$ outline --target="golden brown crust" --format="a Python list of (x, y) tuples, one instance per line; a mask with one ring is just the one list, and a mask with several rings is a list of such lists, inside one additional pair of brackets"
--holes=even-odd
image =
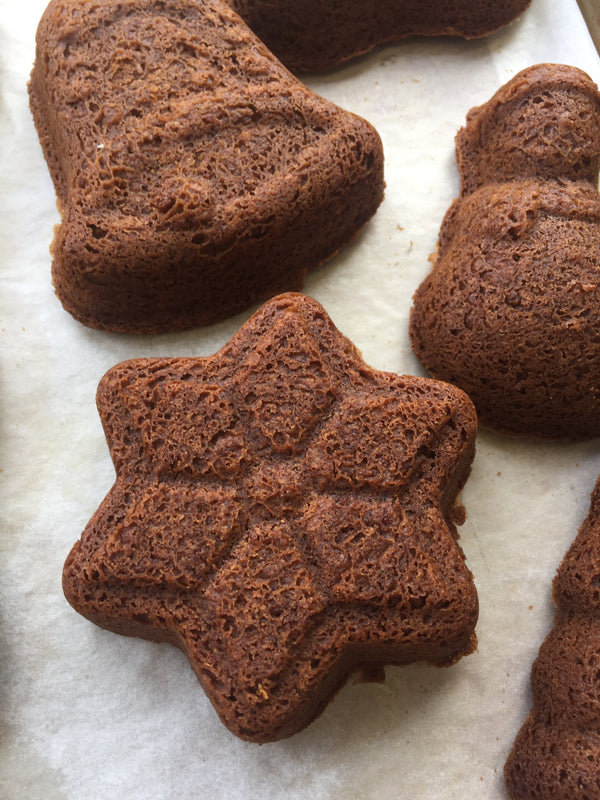
[(588, 800), (600, 796), (600, 478), (593, 492), (590, 511), (565, 557), (554, 580), (553, 597), (558, 609), (553, 628), (542, 644), (531, 674), (533, 704), (530, 714), (519, 732), (505, 766), (505, 781), (511, 800)]
[(378, 666), (423, 660), (446, 666), (474, 649), (478, 597), (457, 541), (454, 508), (472, 461), (477, 420), (471, 403), (459, 389), (426, 379), (402, 377), (369, 369), (316, 302), (303, 295), (286, 294), (266, 303), (219, 353), (207, 358), (133, 360), (113, 367), (99, 384), (98, 405), (117, 475), (116, 482), (68, 557), (64, 571), (64, 591), (70, 603), (93, 622), (116, 632), (170, 642), (182, 648), (223, 722), (237, 735), (255, 742), (289, 736), (313, 720), (352, 671), (366, 666), (376, 676)]
[(484, 36), (512, 22), (528, 7), (530, 0), (410, 0), (274, 0), (229, 0), (230, 3), (271, 50), (292, 70), (304, 71), (325, 70), (366, 52), (376, 45), (416, 35), (429, 36), (451, 35), (472, 38)]
[(378, 207), (383, 195), (383, 152), (378, 134), (368, 123), (312, 93), (283, 67), (224, 1), (177, 0), (52, 0), (38, 27), (36, 59), (29, 86), (31, 109), (58, 196), (62, 220), (53, 244), (53, 279), (57, 295), (69, 312), (87, 325), (113, 331), (150, 333), (212, 323), (282, 290), (301, 289), (306, 272), (331, 256), (356, 235)]
[(441, 226), (437, 256), (433, 269), (415, 293), (410, 325), (411, 344), (416, 355), (434, 377), (458, 384), (475, 402), (481, 425), (507, 433), (541, 438), (580, 439), (600, 436), (600, 199), (596, 187), (600, 157), (600, 95), (589, 77), (577, 69), (560, 65), (539, 65), (521, 72), (482, 107), (472, 110), (457, 137), (457, 157), (461, 178), (461, 196), (450, 208)]

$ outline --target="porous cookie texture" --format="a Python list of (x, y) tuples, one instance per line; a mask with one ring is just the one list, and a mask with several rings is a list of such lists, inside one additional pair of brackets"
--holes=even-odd
[(516, 739), (505, 766), (505, 783), (511, 800), (597, 800), (600, 795), (600, 478), (594, 489), (589, 513), (564, 559), (554, 580), (553, 597), (558, 609), (553, 628), (541, 646), (531, 674), (532, 708)]
[(569, 66), (545, 64), (526, 69), (501, 88), (487, 104), (472, 110), (455, 141), (462, 193), (449, 209), (442, 224), (433, 268), (415, 293), (410, 322), (410, 339), (414, 352), (432, 376), (455, 383), (468, 393), (476, 405), (481, 425), (506, 433), (531, 437), (573, 440), (600, 436), (600, 196), (596, 190), (600, 160), (600, 94), (588, 75)]
[(302, 295), (284, 294), (266, 303), (217, 354), (209, 357), (132, 360), (113, 367), (98, 385), (98, 406), (116, 471), (116, 482), (65, 561), (63, 584), (66, 596), (75, 609), (100, 626), (117, 632), (171, 643), (181, 648), (225, 725), (242, 738), (263, 743), (293, 734), (310, 722), (356, 669), (380, 680), (383, 665), (424, 661), (447, 666), (474, 649), (478, 601), (472, 578), (457, 541), (456, 526), (465, 518), (456, 496), (466, 480), (474, 451), (476, 416), (470, 400), (457, 388), (425, 378), (401, 377), (369, 368), (316, 301)]
[(474, 38), (489, 34), (515, 20), (529, 5), (531, 0), (327, 0), (228, 0), (231, 4), (266, 44), (290, 69), (297, 71), (318, 71), (330, 68), (370, 50), (376, 45), (416, 35), (433, 36), (447, 35)]
[(29, 86), (32, 113), (55, 186), (62, 220), (54, 238), (52, 275), (56, 293), (66, 309), (85, 325), (116, 332), (150, 333), (213, 323), (281, 291), (301, 289), (306, 272), (324, 261), (355, 236), (374, 213), (383, 197), (383, 152), (379, 135), (367, 122), (315, 95), (300, 83), (275, 58), (224, 1), (218, 0), (52, 0), (38, 26), (36, 58)]

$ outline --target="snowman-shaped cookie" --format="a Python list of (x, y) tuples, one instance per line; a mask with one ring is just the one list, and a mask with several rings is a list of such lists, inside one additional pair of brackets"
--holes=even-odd
[(452, 204), (442, 223), (434, 267), (415, 293), (410, 325), (410, 338), (415, 355), (434, 377), (457, 384), (473, 398), (482, 426), (517, 435), (572, 440), (600, 436), (600, 197), (597, 186), (600, 157), (600, 94), (588, 75), (570, 66), (543, 64), (521, 71), (486, 104), (471, 111), (455, 142), (461, 181), (460, 197)]

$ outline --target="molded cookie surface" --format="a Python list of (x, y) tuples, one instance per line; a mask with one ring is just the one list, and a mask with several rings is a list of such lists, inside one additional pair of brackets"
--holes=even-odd
[(531, 680), (533, 707), (518, 735), (505, 766), (505, 780), (511, 800), (592, 800), (600, 796), (600, 479), (594, 489), (589, 513), (564, 559), (554, 580), (553, 597), (558, 610), (553, 628), (542, 645), (532, 668)]
[(380, 137), (368, 123), (315, 95), (289, 74), (224, 1), (218, 0), (52, 0), (38, 27), (36, 59), (29, 87), (33, 116), (56, 189), (62, 220), (53, 244), (53, 283), (64, 307), (84, 324), (113, 331), (150, 333), (212, 323), (280, 291), (301, 288), (305, 274), (350, 241), (374, 213), (383, 197), (383, 155)]
[(403, 377), (370, 369), (314, 300), (289, 293), (266, 303), (222, 350), (208, 358), (134, 360), (115, 366), (100, 382), (97, 403), (118, 477), (65, 563), (63, 583), (68, 602), (91, 621), (116, 632), (171, 642), (182, 649), (224, 723), (241, 738), (262, 742), (290, 735), (310, 723), (356, 668), (380, 674), (382, 666), (423, 660), (446, 666), (474, 649), (478, 597), (455, 535), (461, 516), (455, 500), (469, 473), (476, 429), (475, 409), (460, 389), (427, 379)]
[(600, 196), (596, 188), (600, 158), (600, 96), (592, 79), (577, 69), (559, 65), (540, 65), (520, 72), (485, 105), (472, 110), (456, 141), (462, 193), (448, 211), (441, 228), (436, 259), (431, 272), (415, 293), (409, 333), (415, 354), (434, 377), (455, 383), (468, 393), (475, 404), (481, 425), (508, 433), (544, 438), (579, 439), (600, 436)]
[(484, 36), (510, 23), (528, 7), (530, 0), (410, 0), (279, 0), (229, 0), (231, 4), (265, 43), (290, 69), (307, 71), (327, 69), (370, 50), (376, 45), (416, 35), (435, 36), (448, 35), (472, 38)]

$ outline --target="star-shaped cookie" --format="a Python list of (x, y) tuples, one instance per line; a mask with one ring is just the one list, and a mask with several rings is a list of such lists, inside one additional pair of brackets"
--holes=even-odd
[(470, 400), (457, 388), (428, 379), (397, 376), (369, 368), (316, 301), (299, 294), (285, 294), (265, 304), (216, 355), (204, 358), (137, 359), (114, 366), (100, 382), (97, 401), (117, 476), (114, 485), (68, 557), (64, 571), (64, 594), (79, 612), (101, 626), (117, 632), (170, 642), (182, 649), (224, 723), (241, 738), (261, 742), (289, 736), (311, 722), (355, 669), (366, 669), (373, 678), (384, 664), (404, 664), (419, 660), (447, 666), (474, 649), (477, 593), (457, 540), (455, 525), (463, 520), (455, 500), (468, 475), (474, 451), (476, 417)]

